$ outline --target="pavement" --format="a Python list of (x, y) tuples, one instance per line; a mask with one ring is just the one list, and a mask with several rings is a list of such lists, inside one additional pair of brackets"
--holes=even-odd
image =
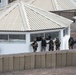
[(0, 75), (76, 75), (76, 67), (64, 67), (60, 68), (55, 68), (41, 69), (34, 69), (21, 71), (17, 71), (13, 72), (15, 71), (6, 73), (0, 73)]

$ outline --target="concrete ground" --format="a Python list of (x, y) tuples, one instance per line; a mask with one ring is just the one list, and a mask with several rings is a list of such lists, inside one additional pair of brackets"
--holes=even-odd
[(18, 71), (5, 73), (1, 73), (0, 75), (76, 75), (76, 67), (64, 67), (62, 68), (55, 68), (41, 69), (34, 69), (30, 70)]

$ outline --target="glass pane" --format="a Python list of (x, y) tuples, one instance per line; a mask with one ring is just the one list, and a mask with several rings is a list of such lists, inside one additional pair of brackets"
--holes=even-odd
[(49, 33), (45, 33), (45, 36), (46, 40), (50, 40), (50, 38), (55, 39), (53, 38), (59, 37), (59, 32), (47, 32)]
[(51, 32), (47, 32), (49, 33), (45, 33), (45, 38), (46, 40), (50, 40), (51, 36)]
[(44, 34), (42, 33), (38, 33), (40, 34), (31, 34), (30, 37), (31, 43), (35, 38), (37, 41), (41, 41), (42, 37), (44, 37)]
[(67, 35), (66, 34), (65, 28), (63, 31), (63, 36)]
[(66, 28), (66, 34), (68, 34), (68, 28)]
[(8, 40), (8, 35), (2, 34), (0, 34), (0, 40)]
[(12, 34), (14, 35), (9, 35), (9, 39), (14, 39), (25, 40), (25, 35), (24, 35)]
[(64, 37), (67, 33), (68, 35), (68, 28), (67, 28), (63, 30), (63, 35)]

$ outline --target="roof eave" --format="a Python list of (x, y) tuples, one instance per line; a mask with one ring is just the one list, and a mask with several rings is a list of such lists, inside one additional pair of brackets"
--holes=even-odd
[(53, 30), (62, 29), (66, 28), (64, 27), (60, 28), (56, 28), (52, 29), (47, 29), (35, 30), (27, 30), (23, 31), (15, 30), (0, 30), (0, 32), (31, 32), (42, 31)]

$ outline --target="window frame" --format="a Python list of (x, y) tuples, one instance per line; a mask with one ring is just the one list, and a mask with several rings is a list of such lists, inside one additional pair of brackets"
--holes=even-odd
[(68, 27), (64, 29), (63, 32), (63, 36), (68, 35)]
[[(8, 41), (8, 35), (6, 34), (0, 34), (0, 42), (5, 41), (3, 42)], [(7, 36), (6, 40), (5, 37), (5, 36)], [(2, 36), (1, 37), (1, 35), (2, 35)]]
[[(32, 34), (30, 34), (30, 42), (33, 42), (35, 38), (37, 41), (41, 41), (41, 37), (44, 37), (44, 33), (34, 33)], [(37, 38), (36, 35), (40, 34), (39, 35), (41, 34), (43, 35), (39, 37), (39, 40), (37, 40), (38, 35)], [(31, 38), (32, 35), (33, 35), (36, 37), (33, 37)]]
[[(26, 34), (0, 34), (1, 35), (7, 35), (8, 37), (8, 39), (6, 40), (2, 39), (4, 40), (0, 39), (0, 42), (25, 42), (26, 40)], [(24, 37), (23, 41), (22, 39), (14, 38), (15, 39), (10, 39), (10, 35), (20, 35), (18, 36), (22, 35), (21, 36), (23, 35)]]
[[(56, 31), (52, 32), (46, 32), (45, 34), (45, 38), (46, 40), (50, 40), (50, 38), (55, 39), (56, 37), (60, 37), (59, 36), (59, 31)], [(50, 33), (50, 35), (49, 39), (46, 39), (46, 34), (47, 34)], [(58, 36), (55, 35), (55, 36), (52, 34), (57, 33), (58, 35)]]
[[(30, 34), (30, 42), (33, 42), (35, 38), (37, 41), (38, 42), (42, 40), (40, 40), (38, 41), (35, 36), (31, 41), (31, 35), (37, 36), (35, 35), (39, 34), (43, 34), (42, 38), (43, 36), (46, 40), (50, 40), (50, 38), (48, 39), (46, 39), (46, 33), (48, 34), (49, 33), (58, 33), (58, 38), (59, 36), (59, 31), (54, 31), (50, 32), (49, 30), (49, 32), (45, 32), (33, 33)], [(53, 38), (54, 39), (57, 37)]]

